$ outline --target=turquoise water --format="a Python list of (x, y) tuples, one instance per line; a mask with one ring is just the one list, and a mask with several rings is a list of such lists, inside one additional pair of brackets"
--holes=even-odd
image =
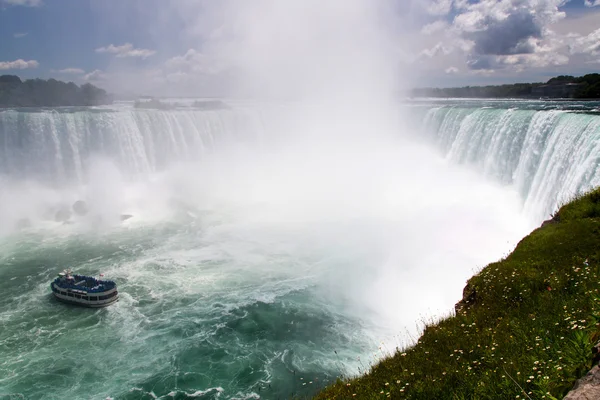
[[(243, 260), (233, 255), (201, 254), (218, 250), (202, 243), (203, 233), (191, 226), (172, 226), (166, 225), (110, 233), (105, 235), (72, 235), (66, 239), (33, 234), (13, 237), (2, 244), (0, 319), (1, 394), (21, 395), (27, 398), (153, 398), (215, 398), (222, 394), (228, 398), (276, 398), (308, 394), (345, 371), (348, 364), (355, 365), (348, 354), (367, 353), (371, 348), (363, 336), (360, 322), (338, 312), (315, 287), (321, 273), (305, 273), (324, 258), (319, 252), (291, 260), (287, 254), (248, 254), (246, 267), (235, 266)], [(79, 273), (96, 274), (101, 272), (117, 281), (121, 293), (119, 303), (106, 309), (94, 310), (65, 306), (52, 298), (47, 285), (60, 269), (67, 265), (75, 266)], [(276, 270), (293, 263), (295, 274)], [(250, 239), (238, 238), (236, 246), (252, 245)], [(348, 262), (342, 258), (330, 264)]]
[[(320, 233), (303, 227), (283, 230), (280, 226), (229, 228), (221, 223), (210, 226), (160, 224), (146, 227), (115, 228), (111, 233), (38, 232), (14, 235), (2, 242), (1, 252), (0, 349), (0, 385), (3, 394), (42, 399), (77, 398), (281, 398), (310, 395), (339, 376), (363, 371), (384, 354), (389, 354), (401, 340), (390, 340), (390, 335), (404, 331), (391, 331), (388, 321), (371, 318), (376, 311), (358, 303), (378, 289), (373, 280), (384, 273), (381, 267), (385, 249), (370, 242), (378, 232), (368, 232), (369, 224), (341, 223), (342, 227), (319, 225)], [(94, 275), (101, 273), (117, 282), (120, 293), (119, 303), (104, 309), (87, 309), (68, 306), (53, 300), (48, 284), (64, 266), (71, 266), (79, 273)], [(391, 288), (409, 291), (405, 297), (413, 297), (414, 271), (406, 277), (387, 274)], [(422, 265), (424, 278), (432, 287), (451, 284), (441, 276), (439, 282), (429, 276), (433, 266)], [(388, 305), (399, 314), (416, 308), (405, 298)], [(356, 230), (356, 235), (347, 235), (346, 230)], [(382, 349), (380, 340), (388, 340)], [(460, 275), (470, 273), (465, 267)], [(368, 286), (362, 292), (358, 285)]]

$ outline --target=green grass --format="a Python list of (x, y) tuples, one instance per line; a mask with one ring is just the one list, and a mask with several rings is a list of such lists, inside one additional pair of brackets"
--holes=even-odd
[(401, 349), (375, 366), (364, 376), (335, 383), (316, 395), (316, 399), (373, 399), (396, 398), (425, 399), (560, 399), (571, 389), (577, 379), (584, 375), (593, 365), (593, 347), (600, 339), (600, 188), (563, 206), (554, 217), (554, 222), (538, 229), (522, 240), (513, 252), (505, 259), (489, 265), (469, 280), (467, 294), (471, 294), (471, 301), (454, 316), (428, 325), (417, 343), (411, 348)]

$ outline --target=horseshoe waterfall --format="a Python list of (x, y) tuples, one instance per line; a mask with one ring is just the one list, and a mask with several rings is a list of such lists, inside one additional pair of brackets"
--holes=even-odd
[[(94, 397), (120, 399), (156, 398), (247, 399), (307, 397), (338, 378), (363, 372), (379, 359), (414, 339), (424, 320), (450, 314), (467, 279), (477, 270), (509, 253), (520, 240), (570, 198), (600, 184), (600, 116), (598, 103), (526, 101), (421, 100), (398, 103), (394, 123), (384, 124), (368, 115), (348, 115), (326, 106), (228, 100), (219, 109), (202, 109), (180, 104), (169, 109), (138, 109), (127, 103), (89, 108), (7, 109), (0, 112), (0, 350), (0, 394), (42, 399)], [(119, 303), (97, 310), (68, 307), (53, 300), (48, 282), (65, 267), (86, 275), (104, 275), (119, 284)], [(88, 213), (72, 213), (72, 204), (85, 201)]]

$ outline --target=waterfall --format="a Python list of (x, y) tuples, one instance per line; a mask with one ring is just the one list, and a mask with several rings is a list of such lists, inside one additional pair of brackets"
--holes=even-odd
[[(255, 142), (262, 139), (266, 124), (275, 123), (278, 109), (265, 111), (254, 105), (217, 110), (180, 109), (172, 110), (135, 109), (128, 107), (55, 109), (47, 110), (0, 110), (0, 175), (38, 180), (55, 185), (85, 182), (90, 160), (94, 155), (109, 158), (127, 176), (133, 178), (165, 169), (170, 163), (201, 159), (208, 152), (221, 145), (246, 141)], [(462, 164), (474, 169), (495, 181), (520, 192), (526, 212), (538, 218), (544, 218), (571, 197), (600, 184), (600, 115), (590, 112), (576, 112), (558, 109), (548, 110), (519, 106), (509, 103), (502, 107), (483, 107), (465, 103), (461, 105), (444, 104), (428, 105), (416, 113), (427, 138), (451, 163)]]
[(170, 162), (196, 159), (214, 147), (216, 143), (234, 139), (241, 140), (245, 137), (256, 137), (260, 132), (260, 119), (257, 114), (243, 109), (206, 110), (137, 110), (129, 108), (113, 109), (38, 110), (34, 111), (8, 110), (0, 112), (0, 173), (18, 178), (34, 178), (57, 184), (85, 181), (88, 160), (93, 156), (109, 157), (126, 175), (133, 176), (154, 172), (163, 168)]
[(544, 110), (509, 108), (445, 106), (430, 108), (425, 115), (423, 124), (426, 135), (451, 162), (468, 165), (500, 183), (513, 186), (522, 196), (526, 212), (542, 218), (553, 212), (561, 204), (578, 194), (600, 185), (600, 114), (589, 112), (577, 112), (566, 110)]

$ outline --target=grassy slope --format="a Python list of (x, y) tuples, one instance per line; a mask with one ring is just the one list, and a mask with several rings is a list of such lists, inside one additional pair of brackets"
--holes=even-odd
[(371, 399), (394, 398), (429, 399), (542, 399), (562, 398), (579, 378), (593, 365), (592, 349), (600, 334), (600, 188), (562, 207), (555, 218), (556, 222), (538, 229), (522, 240), (512, 254), (502, 261), (491, 264), (469, 280), (467, 294), (474, 292), (471, 303), (454, 316), (427, 327), (417, 344), (379, 363), (367, 375), (347, 381), (340, 381), (319, 393), (316, 399), (343, 399), (350, 398)]

